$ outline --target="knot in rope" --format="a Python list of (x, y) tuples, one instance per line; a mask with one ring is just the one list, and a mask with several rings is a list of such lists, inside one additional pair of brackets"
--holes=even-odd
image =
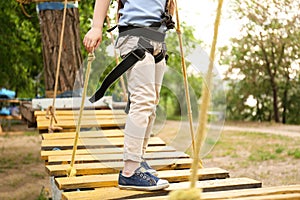
[(55, 110), (54, 106), (50, 105), (47, 109), (45, 117), (47, 118), (45, 119), (50, 119), (50, 124), (48, 128), (49, 133), (52, 133), (57, 130), (59, 131), (63, 129), (62, 127), (58, 127), (53, 125), (52, 120), (56, 121), (54, 122), (57, 123), (56, 115), (55, 114)]
[(95, 56), (93, 51), (92, 53), (89, 53), (88, 56), (88, 62), (91, 62), (95, 60)]
[(51, 104), (47, 109), (45, 117), (47, 118), (45, 119), (50, 119), (51, 116), (54, 120), (56, 124), (57, 122), (56, 115), (55, 114), (55, 110), (53, 106)]

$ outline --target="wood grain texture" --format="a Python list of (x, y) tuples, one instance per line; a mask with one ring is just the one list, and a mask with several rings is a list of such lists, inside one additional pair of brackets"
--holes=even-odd
[[(62, 195), (63, 199), (67, 200), (71, 200), (82, 199), (82, 200), (89, 199), (104, 199), (102, 200), (109, 199), (149, 199), (146, 197), (154, 197), (158, 199), (166, 199), (169, 192), (174, 190), (181, 189), (189, 188), (189, 182), (183, 182), (179, 183), (171, 183), (169, 188), (161, 191), (151, 192), (140, 191), (128, 190), (121, 190), (117, 187), (101, 188), (97, 188), (94, 190), (75, 192), (64, 192)], [(261, 183), (252, 179), (244, 178), (227, 178), (229, 179), (211, 180), (206, 180), (198, 181), (196, 187), (200, 188), (204, 191), (232, 190), (236, 189), (252, 187), (251, 188), (261, 187)]]
[[(118, 174), (105, 174), (103, 175), (90, 175), (74, 177), (70, 177), (56, 178), (55, 180), (57, 185), (59, 189), (63, 190), (67, 189), (88, 188), (111, 187), (118, 186)], [(177, 182), (188, 181), (190, 174), (190, 169), (184, 170), (172, 170), (158, 171), (158, 177), (164, 179), (168, 180), (170, 182)], [(198, 172), (199, 180), (204, 180), (218, 178), (228, 178), (228, 172), (224, 170), (217, 168), (205, 168), (203, 169), (199, 169)]]
[[(76, 151), (76, 155), (90, 155), (91, 153), (94, 154), (123, 154), (123, 148), (91, 148), (89, 149), (79, 149)], [(41, 159), (44, 160), (48, 160), (48, 157), (51, 156), (61, 156), (66, 155), (70, 156), (72, 154), (72, 150), (64, 150), (56, 151), (48, 150), (50, 151), (42, 150), (41, 153)], [(173, 147), (169, 146), (149, 146), (146, 150), (147, 153), (154, 152), (173, 152), (177, 150)]]
[[(125, 110), (116, 110), (105, 109), (101, 110), (84, 110), (82, 115), (84, 116), (93, 115), (91, 116), (102, 115), (125, 115), (127, 114), (123, 111)], [(74, 116), (79, 115), (79, 110), (56, 110), (55, 112), (56, 116)], [(46, 111), (42, 111), (38, 110), (39, 111), (35, 111), (34, 114), (36, 116), (44, 116), (46, 115)]]
[[(103, 162), (107, 162), (122, 161), (123, 159), (123, 154), (101, 154), (91, 153), (88, 155), (76, 155), (75, 158), (75, 162), (77, 163), (90, 162), (99, 162), (97, 161)], [(183, 152), (175, 151), (177, 152), (157, 152), (147, 153), (143, 156), (145, 160), (164, 159), (172, 159), (185, 158), (189, 158), (189, 155), (188, 155)], [(49, 156), (48, 160), (48, 164), (53, 164), (53, 163), (57, 164), (71, 161), (71, 156), (69, 155), (65, 155), (61, 156)]]
[[(80, 138), (78, 141), (78, 149), (86, 148), (91, 147), (95, 148), (106, 147), (122, 147), (124, 144), (124, 138), (122, 137), (117, 137), (113, 138)], [(51, 149), (57, 147), (55, 148), (66, 149), (73, 149), (74, 139), (64, 139), (62, 140), (42, 140), (41, 147), (43, 149)], [(163, 140), (158, 137), (151, 137), (149, 140), (149, 146), (165, 146), (166, 144)]]
[[(103, 119), (87, 120), (82, 120), (81, 123), (81, 128), (89, 128), (96, 127), (109, 128), (124, 127), (125, 123), (125, 119), (123, 118), (119, 119), (109, 119), (101, 120)], [(54, 123), (55, 126), (61, 127), (67, 129), (75, 129), (77, 125), (77, 122), (74, 120), (61, 120), (57, 122), (59, 123)], [(41, 121), (37, 122), (37, 127), (39, 130), (48, 129), (49, 125), (50, 125), (50, 121)]]
[[(300, 185), (284, 185), (286, 186), (265, 187), (261, 188), (245, 189), (232, 190), (226, 191), (210, 192), (206, 192), (202, 193), (201, 198), (203, 200), (224, 200), (228, 199), (235, 200), (287, 200), (299, 200), (300, 198)], [(134, 198), (137, 200), (167, 200), (168, 197), (166, 195), (162, 196), (154, 196), (147, 198)], [(70, 199), (75, 199), (78, 197), (73, 197), (74, 193)], [(67, 199), (66, 198), (64, 192), (63, 197), (63, 198)]]
[[(82, 131), (79, 133), (79, 137), (82, 138), (103, 138), (108, 137), (106, 138), (115, 137), (120, 137), (124, 136), (124, 131), (120, 129), (110, 129), (108, 130), (104, 130), (86, 131)], [(65, 132), (61, 133), (57, 133), (47, 134), (49, 133), (42, 134), (42, 138), (45, 140), (49, 140), (68, 139), (74, 139), (76, 133), (74, 132)]]
[[(77, 172), (77, 175), (86, 175), (101, 174), (116, 173), (123, 168), (124, 164), (124, 163), (119, 161), (117, 162), (105, 162), (89, 163), (85, 163), (75, 164), (74, 166)], [(183, 158), (179, 159), (175, 159), (157, 160), (151, 160), (147, 161), (150, 166), (157, 170), (171, 170), (188, 169), (191, 167), (192, 159), (188, 158)], [(50, 176), (66, 176), (67, 169), (71, 166), (68, 164), (63, 164), (61, 165), (48, 165), (46, 166), (46, 170)], [(227, 171), (223, 170), (222, 173), (222, 177), (227, 177), (229, 176)], [(221, 172), (220, 171), (219, 176), (221, 176), (220, 174)]]

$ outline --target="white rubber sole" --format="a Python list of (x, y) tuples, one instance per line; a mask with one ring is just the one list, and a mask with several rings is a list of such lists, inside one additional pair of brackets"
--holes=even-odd
[(119, 185), (117, 186), (121, 189), (132, 190), (137, 190), (150, 191), (161, 190), (169, 187), (169, 184), (163, 184), (165, 185), (149, 186), (145, 187), (141, 186), (131, 186)]

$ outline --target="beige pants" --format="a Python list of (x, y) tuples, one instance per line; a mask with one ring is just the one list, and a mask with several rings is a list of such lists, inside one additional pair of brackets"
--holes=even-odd
[[(130, 94), (130, 102), (131, 100), (130, 109), (126, 120), (124, 142), (124, 161), (129, 160), (140, 162), (145, 151), (148, 145), (148, 141), (150, 136), (156, 115), (156, 107), (159, 101), (159, 95), (164, 74), (166, 67), (165, 59), (158, 63), (155, 63), (154, 58), (150, 53), (146, 52), (146, 56), (143, 60), (139, 61), (131, 68), (126, 72), (128, 84), (128, 91)], [(116, 47), (119, 48), (121, 56), (125, 55), (136, 48), (139, 37), (130, 36), (119, 37)], [(154, 48), (154, 55), (158, 54), (162, 48), (162, 43), (150, 41)]]

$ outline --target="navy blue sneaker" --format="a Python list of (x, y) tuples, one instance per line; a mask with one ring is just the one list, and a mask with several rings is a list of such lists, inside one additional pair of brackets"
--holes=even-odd
[(160, 179), (157, 177), (147, 172), (142, 172), (143, 168), (141, 167), (137, 169), (131, 177), (126, 177), (122, 175), (122, 172), (119, 173), (119, 178), (118, 182), (120, 190), (121, 189), (130, 189), (143, 190), (147, 191), (160, 190), (169, 187), (169, 182), (166, 180)]
[(146, 171), (147, 172), (155, 176), (158, 176), (158, 172), (154, 169), (148, 165), (148, 163), (144, 160), (143, 160), (140, 165), (142, 166), (140, 167), (143, 167)]

